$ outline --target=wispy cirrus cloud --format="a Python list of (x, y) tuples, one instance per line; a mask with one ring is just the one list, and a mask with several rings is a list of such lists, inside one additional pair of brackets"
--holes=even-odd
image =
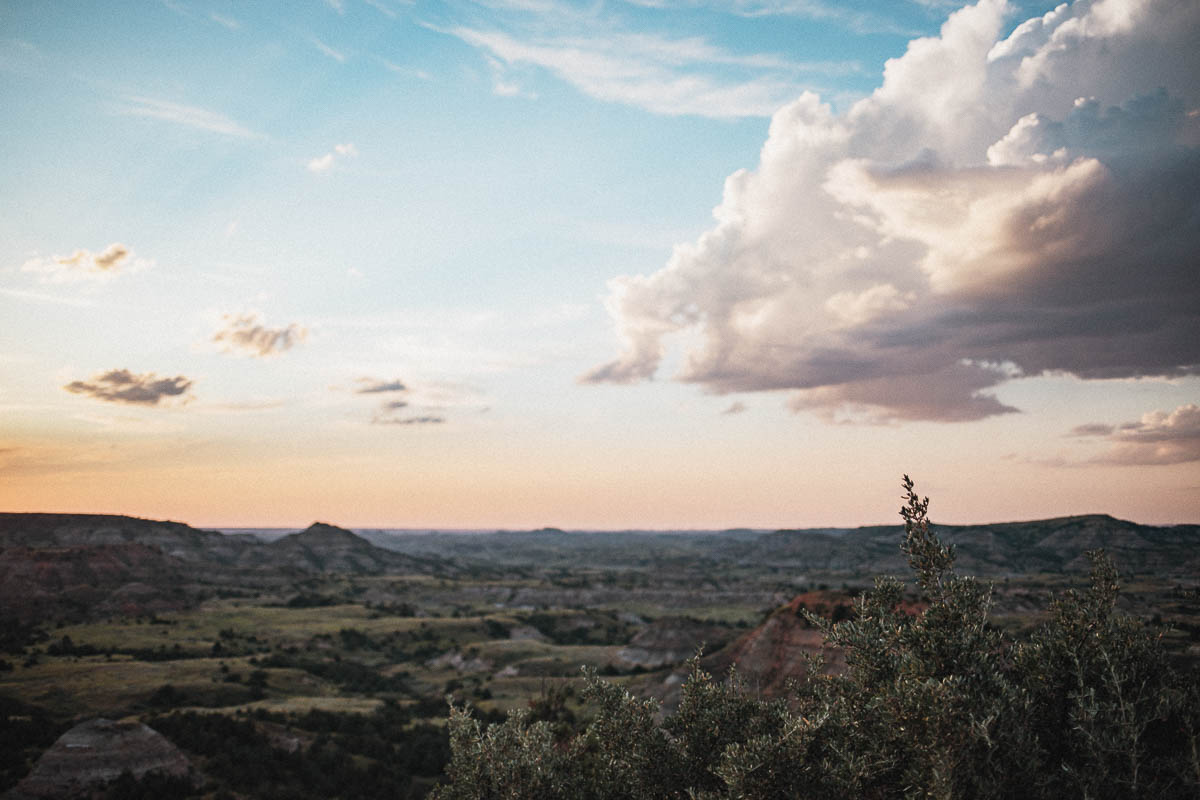
[(1108, 451), (1095, 459), (1092, 463), (1145, 466), (1178, 464), (1200, 461), (1200, 405), (1185, 404), (1169, 412), (1157, 411), (1146, 413), (1137, 421), (1114, 426), (1096, 423), (1081, 425), (1072, 430), (1072, 436), (1101, 438), (1113, 444)]
[(158, 405), (161, 401), (174, 398), (185, 398), (193, 385), (193, 381), (181, 375), (173, 377), (160, 377), (152, 372), (136, 374), (127, 369), (115, 369), (100, 373), (85, 381), (76, 380), (64, 385), (63, 389), (70, 393), (83, 395), (107, 402), (151, 406)]
[(718, 118), (768, 116), (811, 83), (811, 77), (832, 73), (843, 74), (861, 69), (853, 62), (796, 62), (771, 54), (739, 54), (718, 46), (703, 37), (669, 37), (656, 34), (626, 31), (598, 18), (568, 18), (568, 33), (535, 25), (506, 29), (460, 26), (444, 30), (486, 54), (497, 93), (510, 95), (529, 94), (509, 71), (533, 68), (545, 70), (592, 97), (609, 102), (622, 103), (665, 115), (694, 115)]
[(295, 322), (282, 327), (268, 327), (257, 312), (249, 312), (240, 314), (227, 314), (222, 317), (224, 325), (211, 337), (211, 342), (221, 346), (225, 352), (258, 357), (266, 357), (281, 354), (305, 339), (307, 335), (307, 329)]
[(427, 81), (432, 79), (430, 73), (422, 69), (403, 65), (382, 57), (376, 57), (376, 60), (383, 66), (391, 72), (400, 75), (412, 77)]
[(346, 54), (332, 47), (316, 37), (311, 37), (312, 44), (322, 53), (332, 59), (340, 63), (345, 63), (347, 59)]
[(233, 17), (213, 12), (207, 12), (190, 8), (187, 4), (173, 0), (161, 0), (164, 6), (182, 17), (195, 18), (199, 16), (234, 32), (242, 27), (240, 21)]
[(70, 306), (75, 307), (91, 307), (95, 305), (95, 301), (87, 298), (53, 295), (40, 292), (0, 287), (0, 295), (14, 298), (19, 300)]
[(266, 139), (265, 135), (255, 131), (218, 112), (194, 106), (143, 96), (129, 96), (124, 98), (124, 102), (116, 107), (116, 112), (124, 115), (154, 119), (222, 135), (246, 139)]
[(385, 3), (381, 0), (364, 0), (364, 2), (391, 19), (396, 19), (398, 15), (397, 11)]
[(241, 23), (235, 18), (215, 13), (209, 13), (209, 19), (227, 29), (235, 31), (241, 29)]
[[(624, 0), (629, 4), (646, 8), (677, 9), (681, 7), (705, 9), (743, 17), (790, 17), (831, 22), (859, 34), (885, 34), (914, 35), (915, 31), (878, 12), (872, 13), (849, 8), (846, 4), (816, 0), (682, 0)], [(950, 7), (960, 7), (962, 3), (951, 0)], [(927, 0), (935, 4), (940, 0)], [(880, 3), (880, 10), (887, 7)]]

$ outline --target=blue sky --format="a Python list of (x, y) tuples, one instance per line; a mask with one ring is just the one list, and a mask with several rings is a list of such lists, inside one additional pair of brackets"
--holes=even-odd
[(910, 471), (944, 502), (943, 518), (981, 520), (1103, 511), (1147, 521), (1194, 521), (1200, 514), (1197, 250), (1197, 12), (1172, 2), (981, 3), (962, 11), (945, 2), (402, 2), (147, 3), (0, 3), (0, 103), (6, 118), (0, 183), (0, 506), (7, 510), (88, 510), (182, 518), (201, 524), (303, 524), (315, 517), (353, 525), (652, 527), (849, 524), (889, 520), (898, 474)]

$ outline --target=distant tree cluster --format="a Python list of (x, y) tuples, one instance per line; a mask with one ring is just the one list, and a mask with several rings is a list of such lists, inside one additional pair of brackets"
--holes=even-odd
[[(313, 711), (298, 716), (257, 712), (252, 719), (188, 711), (153, 717), (147, 723), (194, 757), (198, 756), (209, 783), (196, 785), (190, 794), (165, 792), (158, 797), (245, 797), (290, 800), (342, 797), (386, 797), (398, 800), (422, 798), (442, 771), (449, 755), (445, 728), (415, 721), (409, 709), (387, 702), (372, 714), (341, 714)], [(312, 741), (293, 750), (280, 749), (262, 729), (264, 721), (301, 734)]]
[(1171, 670), (1157, 633), (1115, 609), (1119, 589), (1113, 564), (1102, 552), (1091, 553), (1091, 586), (1084, 592), (1069, 591), (1052, 603), (1038, 630), (1018, 639), (990, 625), (991, 587), (953, 572), (954, 552), (929, 531), (928, 505), (905, 475), (905, 538), (902, 546), (928, 608), (916, 614), (903, 610), (904, 583), (884, 577), (856, 601), (850, 618), (835, 622), (807, 615), (846, 656), (845, 674), (822, 675), (816, 658), (785, 699), (766, 701), (751, 694), (735, 677), (717, 682), (694, 662), (677, 711), (660, 722), (658, 703), (639, 699), (591, 674), (584, 695), (597, 709), (594, 719), (567, 739), (549, 721), (532, 719), (528, 710), (514, 711), (504, 723), (485, 727), (462, 708), (451, 709), (449, 782), (434, 791), (438, 800), (492, 800), (526, 798), (598, 800), (853, 798), (1181, 798), (1200, 797), (1200, 680)]
[(0, 694), (0, 793), (4, 792), (27, 774), (38, 756), (56, 740), (71, 725), (54, 719), (43, 709)]

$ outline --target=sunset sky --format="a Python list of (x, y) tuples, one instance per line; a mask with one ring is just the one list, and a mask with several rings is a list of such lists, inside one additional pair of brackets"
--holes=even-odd
[(1200, 3), (1190, 0), (953, 3), (936, 0), (646, 0), (437, 2), (392, 0), (0, 2), (0, 510), (122, 513), (209, 526), (305, 526), (315, 518), (351, 527), (775, 528), (896, 522), (901, 473), (912, 474), (938, 522), (988, 522), (1097, 512), (1148, 523), (1200, 522)]

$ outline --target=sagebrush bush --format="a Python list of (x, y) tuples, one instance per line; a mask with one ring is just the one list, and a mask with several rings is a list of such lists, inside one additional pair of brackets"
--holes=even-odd
[(1018, 641), (990, 624), (991, 586), (953, 572), (954, 552), (929, 530), (927, 498), (921, 499), (904, 476), (904, 550), (926, 608), (915, 612), (903, 603), (906, 585), (894, 578), (881, 578), (855, 602), (853, 618), (835, 623), (807, 614), (846, 655), (844, 674), (823, 675), (818, 658), (793, 683), (789, 697), (768, 702), (748, 692), (735, 675), (715, 681), (694, 658), (678, 709), (659, 723), (657, 703), (639, 699), (590, 672), (584, 697), (595, 706), (595, 717), (577, 734), (563, 738), (546, 722), (531, 722), (526, 711), (485, 729), (462, 708), (451, 708), (451, 755), (446, 784), (434, 792), (439, 800), (530, 798), (598, 800), (846, 798), (1193, 798), (1200, 795), (1200, 688), (1169, 667), (1157, 633), (1116, 610), (1117, 572), (1104, 553), (1091, 553), (1091, 587), (1085, 592), (1069, 591), (1051, 604), (1048, 619), (1029, 637)]

